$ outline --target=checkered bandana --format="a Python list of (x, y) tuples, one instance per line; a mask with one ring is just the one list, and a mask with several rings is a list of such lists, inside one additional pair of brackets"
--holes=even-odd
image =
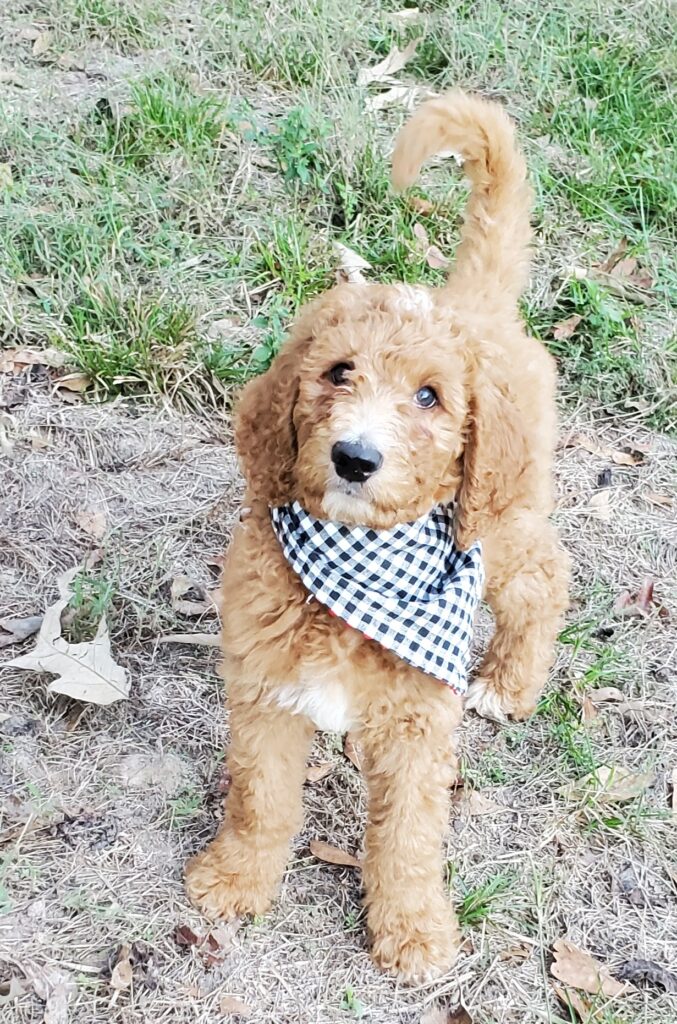
[(474, 615), (482, 592), (484, 574), (480, 542), (464, 552), (455, 548), (453, 538), (453, 515), (451, 506), (439, 506), (416, 521), (381, 530), (316, 519), (296, 503), (271, 509), (272, 526), (288, 562), (313, 596), (347, 624), (394, 653), (408, 663), (452, 687), (457, 693), (465, 693)]

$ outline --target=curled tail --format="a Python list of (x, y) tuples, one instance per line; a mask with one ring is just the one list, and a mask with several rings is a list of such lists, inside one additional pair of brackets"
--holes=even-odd
[(455, 90), (445, 96), (423, 104), (398, 134), (393, 155), (392, 180), (398, 190), (414, 183), (424, 162), (432, 156), (450, 151), (462, 161), (464, 172), (472, 184), (455, 264), (446, 287), (455, 295), (497, 302), (517, 299), (527, 282), (529, 264), (531, 191), (527, 181), (525, 160), (517, 146), (512, 122), (500, 105)]

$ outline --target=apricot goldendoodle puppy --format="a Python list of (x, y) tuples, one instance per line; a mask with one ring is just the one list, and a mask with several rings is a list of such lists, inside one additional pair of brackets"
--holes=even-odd
[[(473, 609), (482, 587), (495, 616), (495, 634), (465, 704), (492, 718), (525, 717), (533, 710), (552, 662), (554, 641), (567, 603), (568, 563), (548, 518), (553, 505), (551, 468), (556, 426), (553, 362), (541, 345), (524, 333), (516, 305), (528, 271), (530, 192), (511, 123), (501, 108), (457, 91), (422, 106), (401, 132), (394, 152), (393, 179), (398, 189), (413, 184), (425, 159), (446, 150), (459, 155), (472, 187), (456, 262), (448, 281), (441, 289), (360, 283), (339, 285), (306, 307), (269, 371), (245, 387), (237, 415), (236, 440), (247, 485), (245, 512), (231, 544), (225, 573), (223, 638), (232, 738), (228, 760), (232, 781), (220, 833), (187, 867), (187, 892), (212, 918), (265, 912), (283, 876), (291, 838), (302, 821), (302, 789), (306, 760), (315, 729), (356, 731), (362, 747), (370, 804), (363, 874), (373, 955), (378, 964), (408, 981), (429, 978), (451, 966), (459, 943), (459, 928), (443, 887), (442, 844), (448, 817), (448, 789), (455, 773), (454, 735), (462, 714), (468, 634), (457, 615)], [(377, 606), (374, 633), (393, 642), (368, 639), (350, 617), (353, 576), (340, 577), (342, 550), (349, 565), (354, 542), (377, 567), (361, 596)], [(411, 599), (392, 582), (377, 546), (384, 543), (389, 558), (414, 561), (412, 594), (432, 564), (432, 576)], [(332, 602), (322, 591), (323, 543), (338, 554), (331, 571), (340, 573)], [(436, 573), (435, 566), (458, 567), (464, 557), (466, 591)], [(316, 558), (320, 567), (316, 588), (306, 586)]]

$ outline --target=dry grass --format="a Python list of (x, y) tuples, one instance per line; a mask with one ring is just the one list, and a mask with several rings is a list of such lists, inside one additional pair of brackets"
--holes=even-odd
[[(354, 82), (358, 65), (375, 62), (394, 41), (389, 3), (322, 0), (313, 19), (306, 0), (269, 7), (220, 3), (152, 5), (124, 0), (30, 0), (0, 11), (0, 65), (6, 122), (0, 158), (12, 171), (4, 199), (0, 291), (4, 346), (60, 345), (91, 374), (107, 405), (64, 404), (40, 370), (0, 377), (0, 422), (13, 445), (0, 453), (0, 616), (29, 616), (55, 599), (57, 576), (99, 546), (77, 523), (83, 510), (106, 513), (103, 557), (83, 581), (77, 629), (106, 609), (114, 655), (132, 675), (131, 699), (102, 709), (47, 695), (45, 679), (2, 666), (0, 738), (0, 980), (60, 968), (73, 984), (68, 1020), (76, 1023), (217, 1022), (224, 992), (246, 1001), (260, 1024), (336, 1024), (360, 1017), (378, 1024), (418, 1024), (426, 1006), (464, 1002), (475, 1024), (575, 1024), (577, 1017), (556, 1000), (549, 977), (552, 941), (564, 935), (614, 968), (635, 957), (677, 964), (676, 848), (669, 776), (677, 765), (675, 717), (676, 512), (642, 497), (674, 491), (675, 444), (653, 429), (670, 420), (670, 193), (660, 145), (652, 157), (647, 137), (661, 139), (667, 5), (582, 2), (561, 13), (524, 0), (507, 10), (487, 0), (470, 9), (423, 4), (431, 24), (408, 82), (463, 83), (505, 99), (526, 130), (539, 198), (537, 272), (525, 307), (531, 326), (551, 341), (551, 325), (577, 311), (587, 326), (576, 355), (563, 353), (564, 437), (580, 431), (613, 449), (650, 447), (641, 464), (624, 468), (573, 445), (558, 452), (558, 522), (575, 560), (574, 603), (548, 693), (530, 723), (500, 728), (469, 715), (461, 731), (462, 779), (506, 810), (469, 818), (454, 800), (448, 833), (449, 883), (468, 935), (462, 956), (449, 976), (426, 988), (405, 991), (375, 972), (367, 956), (357, 873), (317, 863), (308, 852), (313, 837), (359, 852), (365, 820), (362, 781), (334, 736), (319, 737), (312, 759), (333, 764), (325, 778), (306, 787), (307, 818), (272, 915), (220, 934), (221, 962), (209, 966), (193, 947), (176, 944), (177, 926), (207, 927), (185, 902), (181, 866), (212, 834), (219, 820), (227, 726), (214, 650), (157, 643), (167, 632), (216, 631), (218, 624), (175, 615), (169, 585), (179, 573), (214, 586), (213, 558), (225, 549), (241, 491), (226, 416), (233, 384), (266, 365), (295, 306), (331, 280), (330, 243), (337, 238), (367, 254), (379, 278), (435, 279), (413, 244), (413, 212), (389, 195), (384, 153), (402, 110), (367, 118)], [(620, 84), (632, 125), (613, 107), (593, 126), (603, 150), (590, 157), (569, 71), (578, 52), (600, 59), (600, 81), (624, 62), (605, 62), (602, 32), (610, 25), (639, 62)], [(571, 266), (591, 266), (624, 234), (656, 281), (649, 306), (572, 291)], [(604, 764), (656, 773), (653, 785), (639, 799), (612, 806), (564, 799), (558, 790)], [(675, 1000), (655, 988), (594, 1005), (583, 1024), (677, 1024)], [(432, 241), (451, 249), (461, 196), (448, 193), (445, 169), (430, 177), (438, 212), (425, 223)], [(611, 608), (620, 590), (635, 590), (647, 575), (671, 617), (615, 619)], [(0, 1004), (1, 1020), (43, 1021), (45, 1005), (30, 985), (16, 1003)], [(131, 987), (118, 992), (110, 985), (111, 961), (126, 942), (139, 957)], [(610, 469), (611, 518), (605, 523), (585, 511), (602, 473)], [(584, 697), (597, 686), (619, 687), (626, 699), (601, 706), (593, 719)], [(645, 186), (635, 179), (634, 120), (647, 161)], [(26, 28), (52, 31), (50, 50), (36, 57)], [(553, 103), (561, 106), (560, 136), (543, 133)], [(491, 628), (485, 615), (478, 627), (478, 654)], [(637, 196), (660, 200), (638, 217)], [(148, 394), (164, 396), (155, 408), (139, 403)], [(633, 118), (640, 101), (651, 118)]]

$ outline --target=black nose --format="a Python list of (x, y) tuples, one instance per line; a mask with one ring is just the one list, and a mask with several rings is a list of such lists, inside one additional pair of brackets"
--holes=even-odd
[(363, 482), (377, 471), (383, 462), (383, 457), (379, 451), (360, 442), (346, 442), (342, 441), (334, 444), (331, 455), (336, 471), (340, 477), (351, 482)]

